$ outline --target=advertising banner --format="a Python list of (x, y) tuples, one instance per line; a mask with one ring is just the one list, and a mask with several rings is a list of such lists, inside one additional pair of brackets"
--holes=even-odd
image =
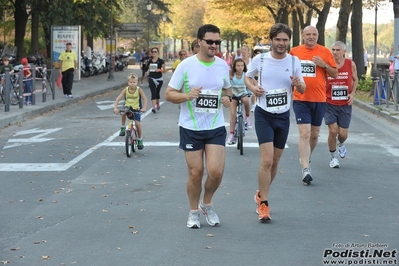
[[(80, 69), (80, 58), (81, 44), (80, 40), (81, 32), (81, 26), (52, 26), (52, 39), (51, 43), (52, 47), (52, 52), (51, 56), (53, 68), (59, 69), (59, 57), (62, 51), (66, 50), (66, 43), (71, 42), (72, 44), (72, 49), (76, 54), (77, 57), (78, 69)], [(80, 72), (79, 70), (74, 79), (80, 80), (81, 76), (80, 77)]]

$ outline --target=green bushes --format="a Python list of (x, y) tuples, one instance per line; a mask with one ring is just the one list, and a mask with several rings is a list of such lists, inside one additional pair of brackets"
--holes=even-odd
[(371, 76), (369, 75), (362, 75), (362, 77), (358, 82), (357, 90), (364, 91), (371, 91), (373, 88), (373, 81)]

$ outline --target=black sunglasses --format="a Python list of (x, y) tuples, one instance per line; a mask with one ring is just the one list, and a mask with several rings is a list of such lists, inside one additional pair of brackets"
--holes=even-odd
[(203, 40), (209, 45), (214, 45), (212, 44), (220, 45), (221, 44), (221, 40), (213, 40), (201, 39)]
[(154, 53), (157, 53), (159, 51), (156, 50), (154, 50), (150, 52)]

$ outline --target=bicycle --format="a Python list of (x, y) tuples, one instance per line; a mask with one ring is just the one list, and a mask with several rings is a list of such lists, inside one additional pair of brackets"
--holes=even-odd
[[(17, 105), (19, 102), (19, 92), (18, 75), (16, 75), (15, 78), (10, 80), (11, 84), (10, 93), (10, 101), (11, 105)], [(5, 74), (0, 74), (0, 95), (1, 100), (0, 102), (5, 103), (5, 82), (4, 80)]]
[(243, 107), (244, 105), (242, 101), (242, 97), (246, 97), (249, 95), (247, 94), (243, 94), (237, 97), (236, 96), (238, 103), (237, 102), (236, 114), (236, 118), (235, 131), (234, 129), (236, 140), (237, 138), (237, 147), (240, 151), (240, 155), (243, 155), (243, 139), (245, 135), (246, 126), (243, 114)]
[(135, 123), (135, 114), (141, 110), (133, 110), (127, 107), (123, 109), (118, 110), (120, 115), (126, 114), (127, 120), (128, 118), (128, 124), (127, 128), (125, 132), (125, 143), (126, 153), (127, 157), (131, 157), (132, 152), (134, 152), (137, 150), (138, 142), (137, 129)]

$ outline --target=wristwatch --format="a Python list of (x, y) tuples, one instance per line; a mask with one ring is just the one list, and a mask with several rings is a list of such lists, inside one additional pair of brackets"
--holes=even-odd
[(327, 63), (324, 67), (324, 69), (328, 69), (329, 67)]

